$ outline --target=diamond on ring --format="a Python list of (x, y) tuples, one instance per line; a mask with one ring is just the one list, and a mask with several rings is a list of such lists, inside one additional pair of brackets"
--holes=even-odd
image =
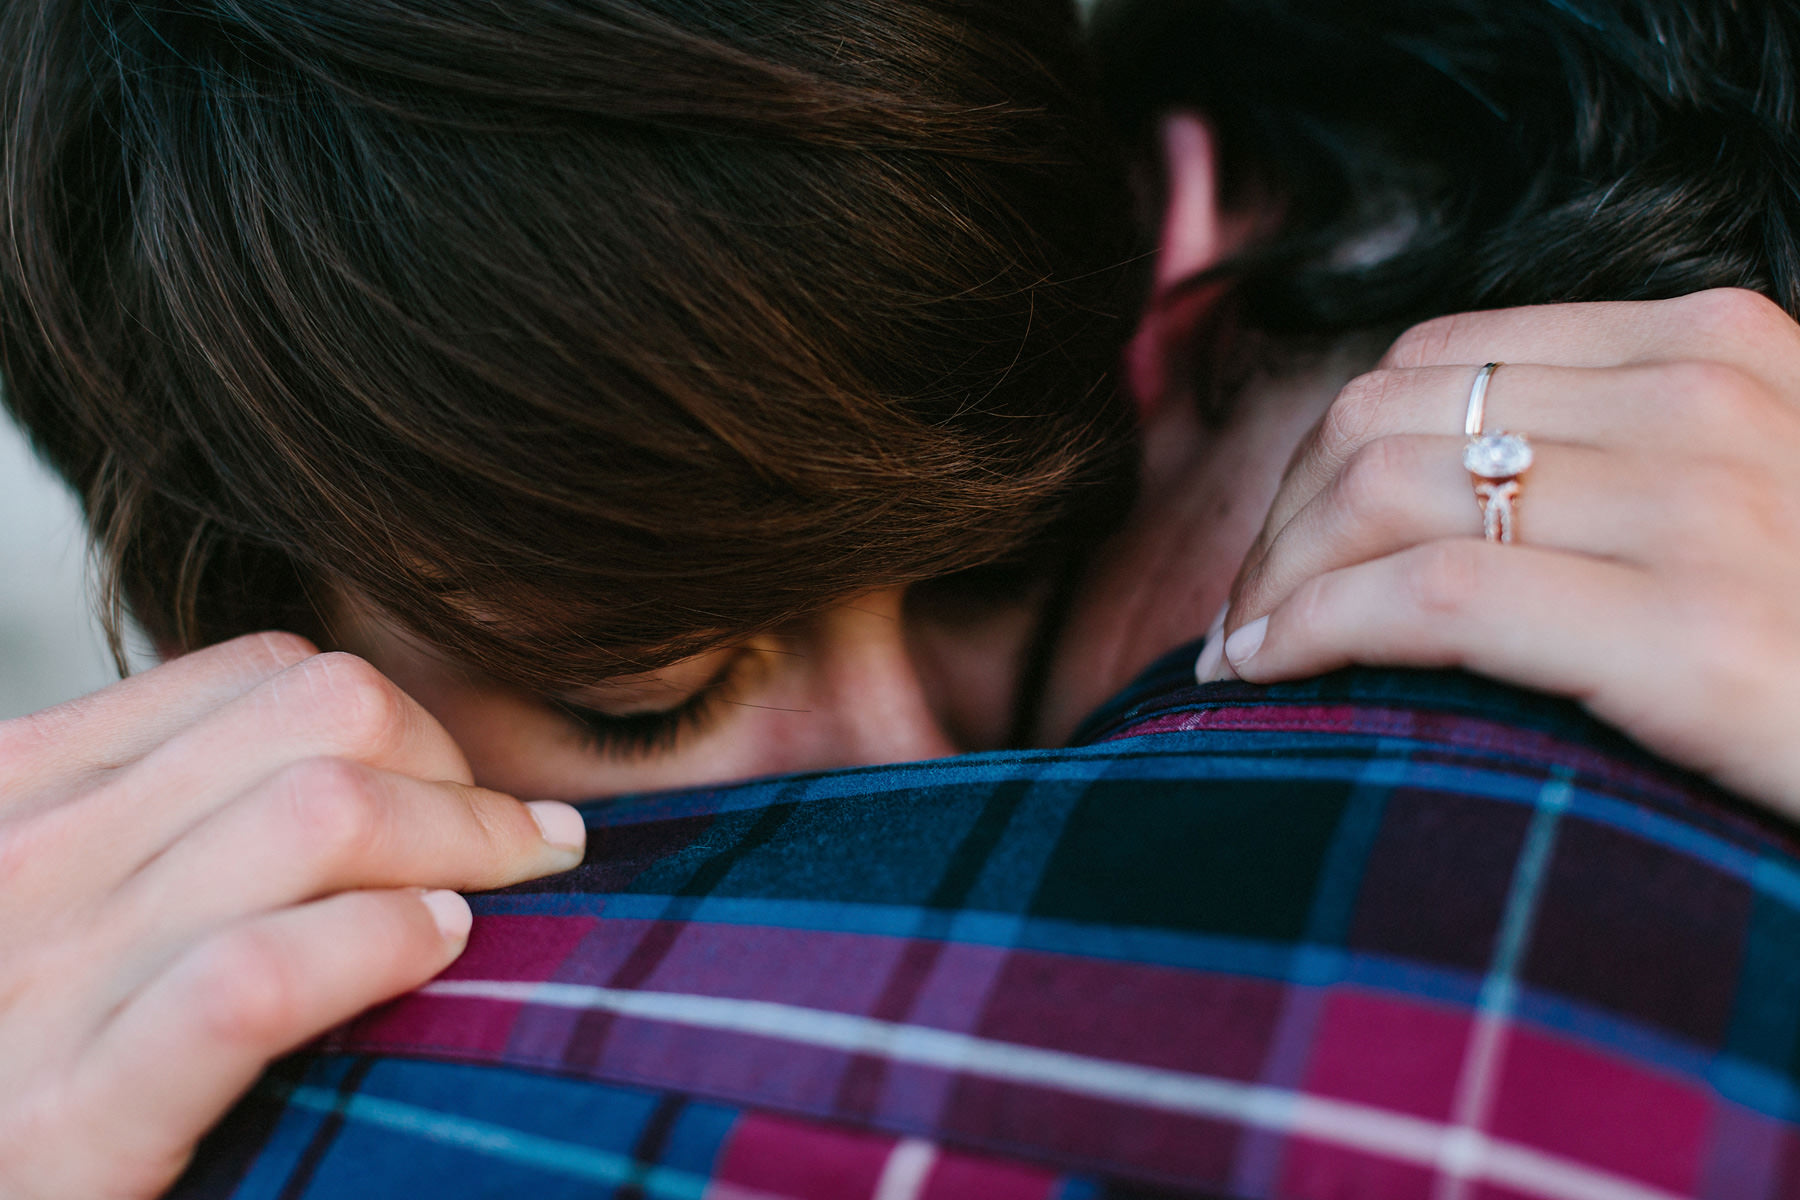
[(1530, 467), (1534, 456), (1530, 443), (1523, 435), (1498, 431), (1469, 439), (1464, 449), (1463, 464), (1472, 475), (1489, 480), (1503, 480), (1518, 476)]
[(1515, 540), (1516, 504), (1520, 494), (1519, 477), (1532, 465), (1534, 451), (1524, 435), (1502, 431), (1469, 438), (1465, 445), (1462, 463), (1474, 478), (1476, 498), (1483, 516), (1483, 530), (1486, 541), (1508, 544)]

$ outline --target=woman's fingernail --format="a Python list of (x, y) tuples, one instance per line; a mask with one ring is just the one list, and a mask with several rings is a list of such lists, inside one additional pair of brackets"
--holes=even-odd
[(1220, 609), (1206, 632), (1205, 636), (1208, 641), (1218, 639), (1223, 632), (1230, 612), (1230, 604), (1228, 600)]
[(450, 941), (461, 941), (467, 938), (472, 926), (472, 912), (466, 899), (453, 890), (424, 890), (419, 898), (429, 911), (443, 936)]
[(1219, 668), (1223, 658), (1223, 633), (1230, 609), (1229, 600), (1220, 609), (1206, 633), (1202, 650), (1195, 663), (1195, 677), (1197, 682), (1203, 684), (1222, 678)]
[(1194, 670), (1196, 683), (1205, 684), (1217, 679), (1224, 652), (1224, 639), (1215, 632), (1205, 643), (1196, 661)]
[(1236, 667), (1240, 667), (1257, 653), (1265, 639), (1269, 618), (1264, 616), (1244, 625), (1228, 637), (1224, 644), (1224, 657)]
[(545, 841), (549, 844), (565, 850), (581, 851), (585, 849), (586, 835), (585, 822), (581, 814), (571, 805), (556, 801), (532, 801), (525, 805), (536, 822)]

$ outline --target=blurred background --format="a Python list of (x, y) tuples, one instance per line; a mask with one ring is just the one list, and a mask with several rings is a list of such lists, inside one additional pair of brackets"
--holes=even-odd
[(86, 581), (87, 557), (76, 500), (32, 454), (21, 433), (0, 412), (0, 719), (21, 715), (105, 686), (117, 678), (98, 626)]

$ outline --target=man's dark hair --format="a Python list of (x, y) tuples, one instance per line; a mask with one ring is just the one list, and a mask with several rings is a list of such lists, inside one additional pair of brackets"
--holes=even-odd
[(0, 6), (0, 347), (9, 404), (44, 454), (82, 493), (112, 588), (164, 649), (181, 650), (275, 624), (320, 636), (320, 610), (347, 594), (374, 605), (432, 643), (504, 678), (558, 688), (652, 666), (810, 612), (844, 595), (1010, 557), (1108, 507), (1130, 474), (1129, 418), (1110, 381), (1129, 298), (1122, 175), (1074, 50), (1073, 15), (1055, 0), (10, 0)]
[(1277, 332), (1322, 334), (1397, 326), (1453, 311), (1563, 301), (1661, 299), (1719, 286), (1754, 288), (1800, 317), (1799, 7), (1791, 0), (1123, 0), (1103, 8), (1096, 34), (1116, 118), (1142, 137), (1162, 110), (1184, 106), (1202, 110), (1217, 126), (1226, 180), (1285, 204), (1280, 234), (1219, 272), (1235, 280), (1235, 309), (1249, 326)]

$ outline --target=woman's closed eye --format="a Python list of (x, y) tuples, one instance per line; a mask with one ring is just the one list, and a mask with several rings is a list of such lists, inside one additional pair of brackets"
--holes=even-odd
[[(740, 651), (721, 652), (716, 668), (696, 688), (683, 688), (680, 680), (657, 676), (624, 686), (612, 685), (582, 695), (586, 703), (567, 697), (550, 697), (546, 703), (574, 728), (586, 748), (611, 758), (638, 759), (673, 749), (684, 737), (705, 730), (719, 715), (719, 709), (729, 702), (737, 687), (745, 654)], [(596, 693), (613, 693), (603, 699)]]
[[(1011, 671), (1017, 641), (1002, 639), (991, 653), (975, 638), (915, 638), (924, 615), (906, 612), (898, 586), (854, 598), (813, 616), (652, 670), (561, 689), (535, 689), (501, 681), (451, 659), (374, 617), (352, 625), (345, 648), (360, 653), (437, 719), (463, 752), (471, 775), (483, 787), (537, 799), (588, 800), (848, 765), (922, 759), (951, 753), (961, 745), (943, 732), (920, 664), (954, 656)], [(995, 688), (960, 688), (980, 703), (997, 693)], [(932, 674), (966, 685), (971, 671)]]

